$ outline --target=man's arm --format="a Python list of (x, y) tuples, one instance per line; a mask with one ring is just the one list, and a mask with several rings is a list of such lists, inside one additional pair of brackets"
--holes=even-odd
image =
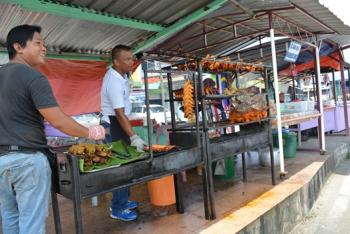
[(54, 127), (66, 134), (71, 136), (78, 137), (85, 137), (85, 138), (89, 137), (89, 129), (83, 126), (78, 123), (73, 119), (65, 114), (63, 112), (59, 107), (51, 107), (49, 108), (45, 108), (39, 109), (39, 111), (44, 118)]
[(124, 112), (124, 108), (117, 108), (116, 110), (115, 108), (116, 117), (121, 127), (124, 131), (129, 137), (133, 136), (135, 134), (132, 129), (132, 127), (130, 123), (128, 118), (127, 117)]

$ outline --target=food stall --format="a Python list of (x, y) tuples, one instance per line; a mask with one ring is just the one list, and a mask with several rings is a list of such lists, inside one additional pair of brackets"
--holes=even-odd
[[(82, 230), (80, 206), (82, 199), (109, 192), (115, 189), (159, 178), (165, 175), (175, 175), (176, 204), (178, 212), (184, 212), (180, 172), (198, 166), (204, 166), (204, 176), (203, 176), (205, 213), (206, 219), (215, 219), (215, 209), (213, 193), (212, 162), (225, 158), (229, 155), (242, 154), (243, 168), (243, 181), (247, 180), (245, 161), (245, 152), (268, 145), (272, 152), (271, 123), (266, 106), (260, 108), (262, 115), (258, 115), (259, 111), (255, 109), (256, 115), (248, 116), (254, 110), (248, 107), (249, 111), (240, 114), (241, 118), (233, 117), (227, 121), (208, 121), (206, 112), (208, 100), (219, 99), (229, 99), (240, 95), (237, 94), (219, 95), (206, 93), (202, 84), (202, 63), (198, 63), (198, 72), (192, 72), (192, 81), (194, 85), (191, 89), (190, 96), (186, 98), (185, 90), (181, 101), (187, 101), (189, 97), (193, 100), (190, 110), (185, 109), (185, 113), (191, 111), (195, 119), (195, 123), (177, 124), (175, 120), (174, 103), (174, 97), (169, 95), (172, 115), (172, 120), (170, 132), (170, 141), (174, 147), (168, 152), (153, 152), (157, 149), (149, 146), (149, 151), (143, 154), (121, 158), (126, 152), (133, 152), (129, 147), (121, 154), (121, 148), (126, 147), (115, 142), (110, 146), (105, 146), (102, 151), (108, 151), (108, 165), (92, 164), (91, 160), (95, 160), (96, 155), (83, 155), (87, 152), (86, 147), (95, 147), (91, 150), (97, 155), (100, 150), (100, 145), (74, 145), (66, 152), (57, 152), (57, 171), (58, 175), (57, 192), (73, 201), (75, 216), (75, 223), (78, 231)], [(240, 132), (216, 135), (213, 139), (209, 137), (209, 130), (229, 128), (233, 126), (240, 126)], [(144, 62), (146, 101), (147, 106), (149, 103), (147, 77), (148, 72), (158, 72), (148, 70)], [(168, 74), (169, 88), (169, 93), (173, 94), (171, 83), (171, 74), (178, 71), (163, 70), (162, 73)], [(224, 63), (236, 66), (235, 70), (249, 66), (255, 70), (254, 65), (246, 64)], [(265, 84), (267, 84), (267, 71), (260, 64), (257, 71), (262, 73), (265, 78)], [(272, 183), (275, 184), (273, 156), (271, 159), (271, 167)], [(151, 135), (151, 120), (148, 112), (148, 135)], [(267, 95), (262, 95), (263, 100), (268, 102)], [(203, 112), (201, 121), (199, 117), (199, 111)], [(150, 136), (148, 144), (152, 145)], [(216, 60), (215, 63), (223, 63)], [(238, 112), (229, 116), (239, 114)]]
[[(338, 133), (347, 129), (347, 119), (349, 115), (349, 111), (348, 108), (344, 108), (344, 105), (349, 106), (338, 100), (338, 95), (341, 91), (343, 100), (347, 98), (345, 87), (344, 68), (344, 64), (340, 62), (341, 56), (339, 56), (339, 51), (338, 47), (328, 42), (322, 43), (322, 47), (331, 48), (331, 53), (323, 53), (320, 65), (322, 69), (323, 75), (321, 76), (322, 84), (320, 88), (322, 93), (321, 100), (322, 105), (324, 108), (324, 132), (334, 132)], [(303, 79), (307, 78), (308, 82), (312, 81), (308, 90), (313, 95), (312, 100), (317, 100), (315, 93), (318, 90), (315, 86), (315, 78), (312, 72), (314, 65), (311, 60), (310, 62), (301, 63), (293, 68), (293, 72), (287, 69), (280, 71), (280, 74), (292, 73), (304, 76)], [(297, 124), (297, 128), (292, 128), (293, 131), (297, 131), (299, 136), (299, 146), (301, 143), (300, 131), (310, 129), (318, 126), (318, 120), (307, 117)], [(340, 79), (341, 88), (336, 85), (334, 73), (335, 70), (341, 70), (341, 81)], [(332, 73), (332, 84), (331, 82), (328, 73)], [(345, 112), (344, 109), (348, 109)]]
[[(286, 36), (294, 40), (302, 41), (313, 49), (316, 57), (316, 77), (320, 75), (319, 68), (318, 47), (309, 42), (309, 38), (315, 38), (317, 32), (334, 33), (333, 29), (324, 24), (304, 10), (309, 7), (300, 0), (299, 6), (289, 1), (280, 1), (277, 8), (266, 1), (247, 1), (247, 7), (243, 7), (235, 1), (219, 0), (209, 1), (159, 1), (151, 8), (143, 1), (130, 1), (127, 7), (120, 1), (107, 2), (91, 2), (51, 1), (32, 0), (28, 1), (6, 0), (10, 3), (0, 3), (4, 15), (9, 13), (5, 19), (12, 19), (14, 14), (23, 17), (23, 22), (43, 24), (45, 38), (50, 56), (54, 58), (97, 60), (106, 60), (110, 48), (117, 43), (126, 43), (133, 47), (135, 53), (146, 52), (150, 55), (156, 54), (164, 59), (184, 59), (197, 66), (188, 69), (198, 75), (192, 77), (194, 94), (194, 104), (195, 124), (178, 126), (172, 121), (170, 132), (172, 143), (177, 146), (172, 151), (156, 153), (151, 146), (147, 154), (138, 155), (135, 160), (100, 168), (89, 168), (91, 161), (111, 160), (110, 146), (83, 149), (100, 155), (94, 159), (87, 156), (86, 165), (82, 154), (77, 151), (57, 151), (57, 171), (58, 176), (54, 182), (58, 193), (72, 200), (74, 204), (75, 222), (78, 234), (83, 232), (80, 207), (82, 199), (111, 191), (119, 187), (127, 186), (147, 181), (167, 175), (174, 174), (176, 192), (177, 210), (183, 213), (183, 195), (181, 191), (182, 183), (178, 173), (197, 166), (204, 166), (204, 199), (206, 218), (215, 219), (211, 163), (232, 154), (242, 153), (243, 164), (245, 159), (244, 153), (259, 146), (269, 146), (271, 153), (271, 115), (269, 107), (262, 115), (257, 110), (251, 115), (243, 111), (232, 112), (228, 122), (213, 121), (207, 118), (207, 103), (213, 100), (229, 99), (238, 96), (237, 94), (206, 94), (201, 81), (203, 71), (217, 73), (231, 69), (230, 65), (235, 66), (235, 71), (241, 71), (237, 66), (254, 67), (259, 61), (247, 63), (241, 61), (241, 49), (248, 45), (259, 41), (266, 36), (270, 36), (271, 56), (264, 56), (261, 51), (259, 59), (266, 58), (265, 64), (272, 64), (272, 74), (267, 68), (261, 70), (266, 88), (270, 85), (269, 80), (275, 82), (275, 92), (278, 93), (278, 79), (275, 42), (275, 35)], [(204, 58), (206, 54), (215, 54), (222, 59), (227, 56), (238, 63), (216, 60), (204, 59), (205, 64), (192, 59)], [(280, 136), (282, 125), (278, 94), (276, 95), (277, 127)], [(318, 107), (319, 132), (323, 134), (323, 107)], [(59, 231), (58, 207), (53, 196), (56, 231)], [(228, 134), (223, 131), (238, 125), (241, 131)], [(320, 151), (325, 152), (324, 136), (320, 134)], [(219, 130), (224, 132), (215, 138), (211, 138), (209, 132)], [(216, 70), (206, 67), (208, 63), (217, 64), (222, 67)], [(190, 132), (191, 138), (176, 137), (177, 134)], [(272, 182), (274, 183), (273, 156), (271, 156), (271, 165)], [(148, 139), (150, 140), (151, 125), (148, 112)], [(11, 22), (3, 26), (5, 31), (18, 22)], [(170, 85), (172, 71), (163, 71), (167, 76)], [(169, 84), (170, 103), (174, 102), (173, 93)], [(282, 153), (281, 158), (281, 173), (285, 173)], [(180, 140), (190, 143), (195, 142), (189, 146), (182, 145)], [(330, 13), (316, 4), (322, 13)], [(243, 165), (243, 180), (246, 180), (245, 166)], [(144, 13), (141, 20), (129, 16), (139, 16)], [(202, 121), (198, 117), (199, 111), (203, 114)], [(266, 105), (270, 104), (268, 94)], [(282, 138), (278, 138), (281, 148)], [(309, 25), (310, 18), (314, 23)], [(150, 105), (146, 97), (146, 105)], [(120, 152), (113, 153), (120, 156)], [(144, 67), (145, 74), (148, 69)]]

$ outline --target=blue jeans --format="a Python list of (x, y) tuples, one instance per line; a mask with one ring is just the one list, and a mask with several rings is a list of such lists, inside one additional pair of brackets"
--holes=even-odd
[(113, 197), (112, 195), (111, 207), (113, 212), (121, 211), (126, 209), (129, 196), (129, 188), (127, 187), (124, 188), (121, 188), (112, 192)]
[(0, 156), (0, 205), (3, 229), (3, 234), (45, 234), (45, 222), (48, 215), (48, 207), (51, 184), (51, 171), (50, 166), (46, 157), (43, 153), (39, 152), (27, 153), (14, 153), (10, 153), (6, 155)]
[[(129, 188), (127, 187), (125, 188), (121, 188), (112, 192), (112, 196), (111, 207), (113, 212), (121, 211), (126, 209), (127, 202), (129, 197)], [(110, 124), (104, 121), (101, 121), (101, 125), (107, 129), (110, 129)], [(108, 143), (112, 142), (111, 136), (110, 134), (106, 134), (106, 136), (105, 141)]]

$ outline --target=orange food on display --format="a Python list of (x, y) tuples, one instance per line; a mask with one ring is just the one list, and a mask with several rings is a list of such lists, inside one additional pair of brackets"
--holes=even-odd
[(195, 105), (194, 96), (194, 86), (192, 81), (188, 81), (184, 84), (183, 89), (183, 98), (184, 112), (184, 116), (189, 119), (193, 119), (195, 115), (195, 111), (194, 109)]
[[(262, 64), (250, 64), (242, 62), (231, 62), (230, 58), (223, 58), (225, 59), (220, 61), (216, 60), (215, 61), (215, 56), (211, 55), (207, 55), (201, 62), (202, 67), (203, 71), (214, 72), (216, 72), (215, 73), (228, 71), (233, 72), (237, 71), (244, 72), (252, 72), (257, 71), (261, 72), (265, 69), (264, 68)], [(197, 69), (197, 65), (196, 61), (192, 60), (191, 60), (185, 64), (178, 65), (178, 69), (183, 71), (187, 70), (191, 70), (193, 71)]]
[[(158, 153), (163, 152), (167, 152), (176, 148), (176, 146), (174, 145), (165, 145), (153, 144), (152, 147), (152, 151)], [(145, 151), (148, 151), (150, 147), (146, 146), (144, 148)]]
[(230, 122), (235, 123), (241, 123), (253, 121), (258, 121), (267, 117), (267, 111), (265, 110), (258, 110), (251, 108), (249, 111), (242, 113), (235, 110), (233, 110), (230, 112), (229, 117)]
[(95, 163), (102, 163), (100, 164), (106, 163), (108, 159), (112, 156), (112, 151), (104, 146), (103, 145), (91, 144), (86, 143), (84, 144), (77, 144), (70, 147), (68, 151), (69, 154), (74, 155), (84, 160), (84, 165), (86, 166), (90, 166), (94, 164)]

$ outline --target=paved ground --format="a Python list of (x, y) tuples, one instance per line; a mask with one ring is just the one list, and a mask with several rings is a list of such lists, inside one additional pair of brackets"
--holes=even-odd
[[(88, 234), (137, 233), (198, 233), (213, 225), (218, 223), (233, 212), (247, 205), (252, 206), (251, 201), (272, 189), (271, 180), (269, 167), (262, 167), (258, 165), (258, 160), (252, 159), (248, 171), (248, 183), (243, 183), (241, 179), (241, 170), (237, 168), (235, 180), (225, 181), (215, 180), (215, 203), (217, 214), (217, 219), (213, 221), (204, 220), (204, 212), (202, 190), (202, 180), (195, 170), (191, 170), (187, 172), (187, 180), (184, 190), (185, 214), (180, 214), (176, 213), (176, 209), (174, 205), (165, 207), (156, 207), (151, 205), (149, 201), (149, 197), (146, 184), (137, 185), (132, 187), (132, 199), (141, 203), (138, 209), (140, 216), (138, 220), (134, 222), (123, 222), (110, 219), (108, 210), (110, 198), (110, 194), (99, 196), (99, 203), (98, 207), (91, 207), (91, 199), (84, 199), (82, 206), (84, 233)], [(285, 161), (288, 174), (286, 179), (295, 174), (314, 162), (323, 162), (326, 157), (321, 155), (316, 151), (311, 152), (307, 151), (298, 151), (296, 159), (289, 159)], [(59, 202), (63, 233), (66, 234), (74, 233), (74, 219), (72, 205), (71, 201), (59, 195)], [(332, 151), (341, 143), (348, 140), (343, 137), (327, 137), (327, 150)], [(306, 142), (303, 142), (303, 146), (315, 149), (319, 146), (317, 139), (311, 139)], [(47, 221), (47, 226), (48, 234), (54, 233), (53, 219), (50, 210), (50, 215)], [(282, 183), (277, 178), (277, 184)], [(276, 167), (276, 173), (280, 168)], [(350, 195), (350, 185), (349, 190)]]
[(296, 227), (290, 234), (333, 234), (350, 234), (350, 160), (346, 160), (336, 169), (335, 173), (330, 176), (321, 192), (320, 196), (307, 217), (305, 218), (303, 222)]

